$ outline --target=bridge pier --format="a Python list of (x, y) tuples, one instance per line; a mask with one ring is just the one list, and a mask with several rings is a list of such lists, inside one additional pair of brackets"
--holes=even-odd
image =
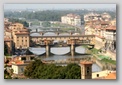
[(56, 32), (57, 37), (59, 34), (59, 32)]
[(41, 21), (39, 22), (40, 26), (42, 26), (42, 22)]
[(42, 32), (40, 32), (40, 35), (43, 36), (45, 34)]
[(38, 32), (38, 29), (36, 29), (36, 32)]
[(48, 45), (46, 45), (46, 56), (47, 58), (50, 54), (50, 46)]
[(74, 33), (70, 32), (70, 36), (71, 35)]
[(30, 22), (29, 22), (28, 23), (30, 28), (32, 23)]
[(74, 44), (71, 44), (70, 50), (72, 58), (75, 54), (75, 48)]

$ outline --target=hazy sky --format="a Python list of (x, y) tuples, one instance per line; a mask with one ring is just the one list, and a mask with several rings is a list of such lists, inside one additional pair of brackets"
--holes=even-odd
[(114, 8), (115, 9), (116, 8), (116, 4), (4, 4), (4, 9), (43, 9), (41, 10), (46, 9), (80, 9), (85, 8), (88, 9), (86, 8), (90, 9), (89, 8), (93, 9), (96, 8), (109, 9)]

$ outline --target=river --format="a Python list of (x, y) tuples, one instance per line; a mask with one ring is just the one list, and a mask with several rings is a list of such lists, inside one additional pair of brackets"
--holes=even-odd
[[(85, 53), (85, 48), (81, 47), (83, 46), (79, 46), (75, 48), (75, 52), (80, 54), (78, 55), (73, 56), (66, 54), (70, 52), (70, 47), (55, 47), (51, 48), (51, 53), (54, 54), (49, 56), (41, 55), (45, 53), (45, 48), (43, 47), (44, 48), (39, 47), (41, 48), (30, 48), (31, 53), (32, 52), (43, 60), (65, 60), (73, 57), (74, 58), (79, 58), (80, 59), (81, 58), (90, 57), (90, 55), (79, 55)], [(96, 72), (101, 71), (101, 69), (97, 64), (93, 64), (92, 67), (92, 72)]]
[[(51, 47), (51, 48), (50, 52), (54, 55), (46, 56), (41, 54), (44, 54), (46, 52), (44, 47), (32, 48), (34, 47), (29, 48), (30, 51), (34, 54), (39, 57), (43, 60), (65, 60), (69, 58), (73, 58), (71, 57), (75, 58), (79, 58), (79, 59), (87, 57), (92, 57), (89, 55), (81, 55), (84, 54), (86, 52), (85, 48), (82, 46), (79, 46), (75, 47), (75, 53), (79, 54), (77, 55), (72, 56), (67, 54), (70, 52), (70, 47)], [(92, 67), (92, 72), (98, 72), (102, 70), (97, 64), (93, 64)], [(53, 35), (57, 36), (55, 35), (57, 34), (48, 32), (43, 35), (44, 36), (49, 36)], [(42, 36), (38, 33), (33, 33), (29, 36), (36, 36), (34, 35), (38, 36), (36, 35), (40, 36)], [(71, 34), (67, 34), (65, 35), (69, 35)]]

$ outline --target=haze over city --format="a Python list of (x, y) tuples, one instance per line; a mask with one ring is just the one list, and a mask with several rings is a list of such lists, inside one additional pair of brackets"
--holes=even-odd
[(116, 4), (4, 4), (4, 9), (6, 10), (11, 9), (15, 10), (13, 9), (24, 9), (22, 10), (27, 9), (36, 9), (47, 10), (56, 9), (54, 10), (60, 9), (58, 10), (67, 9), (116, 9)]

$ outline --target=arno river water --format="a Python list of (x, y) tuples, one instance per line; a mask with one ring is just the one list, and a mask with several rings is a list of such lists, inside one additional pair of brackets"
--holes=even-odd
[[(80, 53), (85, 53), (85, 48), (81, 47), (83, 46), (79, 46), (77, 47), (76, 48), (76, 53), (79, 53), (79, 55), (72, 56), (70, 55), (65, 54), (69, 52), (70, 52), (70, 47), (55, 47), (51, 48), (51, 53), (53, 53), (53, 55), (46, 57), (48, 56), (40, 55), (43, 54), (45, 53), (45, 48), (32, 48), (30, 49), (31, 51), (32, 52), (42, 59), (45, 60), (63, 60), (74, 57), (75, 58), (79, 58), (88, 57), (89, 56), (90, 58), (90, 55), (80, 55)], [(101, 71), (101, 69), (97, 64), (93, 64), (92, 66), (92, 70), (93, 72), (100, 71)]]
[[(51, 48), (50, 52), (54, 55), (47, 56), (43, 55), (41, 55), (45, 53), (45, 48), (44, 47), (40, 47), (36, 48), (32, 47), (31, 46), (30, 51), (39, 57), (43, 60), (66, 60), (66, 59), (74, 57), (75, 58), (79, 58), (90, 57), (90, 55), (81, 55), (86, 52), (84, 51), (86, 51), (84, 47), (80, 46), (77, 46), (75, 49), (75, 53), (78, 53), (78, 55), (75, 55), (73, 56), (66, 54), (70, 52), (70, 47), (51, 47)], [(92, 72), (102, 71), (101, 70), (101, 69), (97, 64), (93, 64), (92, 67)], [(30, 36), (39, 35), (37, 34), (33, 34)], [(45, 33), (48, 35), (51, 35), (47, 33)]]

